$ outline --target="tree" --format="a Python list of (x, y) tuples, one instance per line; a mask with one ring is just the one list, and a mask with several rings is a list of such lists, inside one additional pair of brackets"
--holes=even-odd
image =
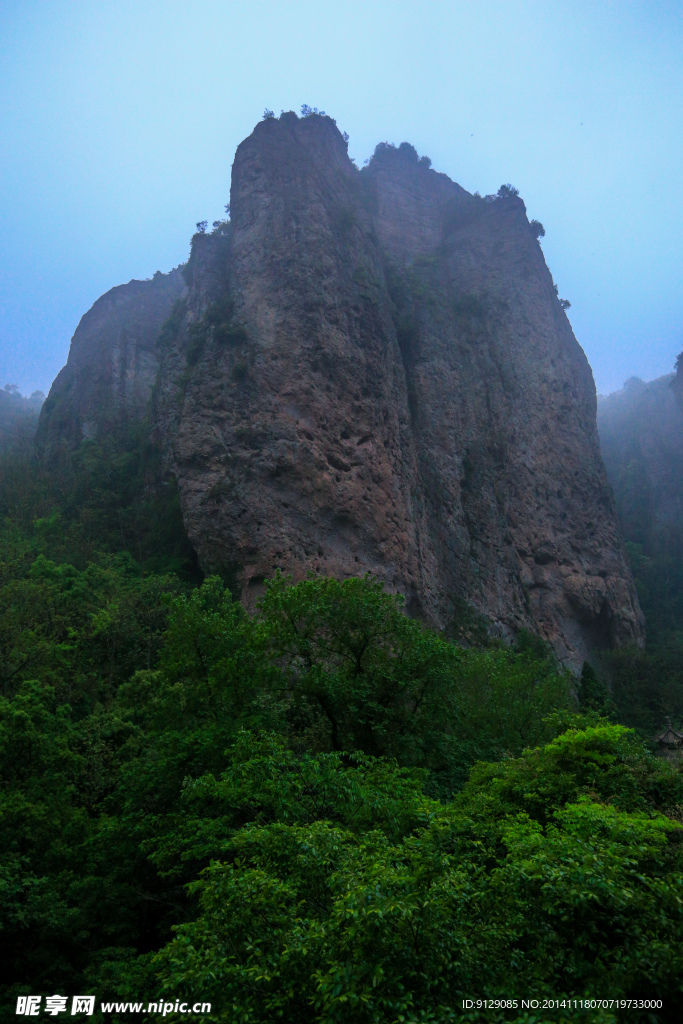
[(319, 111), (317, 107), (312, 107), (307, 104), (301, 104), (301, 117), (305, 118), (315, 114), (315, 115), (326, 116), (325, 111), (321, 110)]
[(530, 222), (529, 227), (533, 236), (538, 239), (545, 236), (545, 231), (544, 227), (541, 222), (533, 218)]
[(555, 294), (558, 298), (559, 303), (562, 309), (565, 310), (571, 307), (571, 303), (565, 299), (559, 298), (558, 290), (558, 286), (554, 284), (553, 288)]
[[(251, 759), (241, 765), (237, 790), (230, 774), (223, 781), (225, 808), (238, 808), (242, 800), (259, 816), (224, 842), (223, 851), (190, 887), (198, 903), (198, 917), (176, 929), (176, 936), (156, 958), (160, 990), (187, 998), (197, 990), (220, 1007), (217, 1020), (252, 1024), (283, 1019), (309, 1024), (352, 1020), (358, 1024), (461, 1020), (462, 993), (476, 989), (489, 997), (526, 988), (545, 997), (571, 996), (633, 998), (655, 986), (659, 998), (676, 1000), (682, 968), (683, 917), (680, 912), (683, 827), (652, 806), (663, 799), (670, 814), (683, 794), (678, 773), (646, 753), (628, 730), (603, 724), (581, 729), (571, 728), (547, 746), (498, 764), (480, 764), (460, 797), (444, 806), (421, 799), (415, 779), (371, 758), (348, 766), (332, 757), (297, 762), (283, 750), (254, 747)], [(398, 794), (410, 809), (398, 824), (389, 805)], [(206, 805), (219, 798), (215, 783), (206, 781)], [(592, 1009), (583, 1022), (616, 1022)], [(355, 807), (368, 814), (359, 832)], [(558, 1008), (552, 1020), (575, 1019)]]
[(513, 186), (510, 183), (501, 185), (496, 195), (500, 198), (509, 198), (514, 197), (519, 195), (519, 190)]

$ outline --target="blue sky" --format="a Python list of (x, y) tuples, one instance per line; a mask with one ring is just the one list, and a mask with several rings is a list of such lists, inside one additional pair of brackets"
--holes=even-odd
[(228, 197), (233, 153), (266, 108), (298, 110), (303, 102), (326, 110), (350, 136), (350, 152), (361, 166), (378, 141), (410, 141), (442, 171), (471, 191), (490, 192), (511, 181), (548, 232), (542, 244), (561, 296), (571, 300), (570, 320), (592, 366), (599, 392), (615, 390), (632, 374), (649, 379), (670, 371), (683, 343), (681, 174), (683, 167), (683, 4), (678, 0), (542, 0), (457, 0), (308, 2), (304, 0), (221, 0), (0, 0), (0, 384), (16, 383), (24, 393), (47, 388), (65, 361), (71, 336), (82, 314), (108, 288), (184, 262), (196, 221), (220, 217)]

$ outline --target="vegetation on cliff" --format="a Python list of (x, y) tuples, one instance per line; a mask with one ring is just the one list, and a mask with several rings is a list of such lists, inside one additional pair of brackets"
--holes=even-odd
[[(467, 608), (459, 607), (460, 636), (480, 641), (465, 649), (404, 616), (399, 601), (371, 579), (272, 580), (255, 615), (248, 615), (216, 576), (199, 582), (173, 501), (155, 497), (153, 458), (131, 440), (127, 452), (88, 442), (50, 475), (16, 455), (5, 456), (1, 469), (0, 716), (3, 1007), (12, 1016), (18, 994), (89, 991), (119, 999), (196, 998), (213, 1002), (213, 1018), (227, 1022), (461, 1021), (466, 997), (657, 996), (673, 1007), (682, 977), (682, 773), (648, 753), (636, 735), (589, 709), (606, 701), (585, 672), (578, 711), (570, 679), (538, 640), (522, 633), (512, 649), (490, 642)], [(502, 1008), (498, 1020), (522, 1020), (518, 1010)], [(571, 1019), (617, 1020), (590, 1010)]]

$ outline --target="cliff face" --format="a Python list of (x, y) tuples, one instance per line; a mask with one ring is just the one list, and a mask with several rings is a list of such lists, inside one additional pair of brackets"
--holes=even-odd
[(179, 481), (185, 522), (204, 567), (231, 573), (249, 604), (277, 566), (299, 578), (309, 570), (341, 576), (371, 571), (405, 594), (410, 611), (446, 628), (457, 596), (488, 616), (501, 636), (527, 626), (549, 639), (562, 659), (576, 667), (598, 647), (642, 639), (642, 619), (619, 537), (613, 500), (600, 457), (592, 373), (565, 316), (519, 197), (487, 201), (468, 193), (418, 159), (412, 147), (380, 147), (367, 169), (359, 172), (348, 159), (345, 143), (330, 118), (287, 115), (261, 122), (236, 153), (231, 190), (232, 222), (194, 240), (185, 317), (168, 334), (155, 395), (156, 428)]
[(65, 437), (72, 442), (149, 413), (155, 436), (178, 480), (185, 524), (205, 570), (226, 573), (250, 605), (277, 567), (297, 578), (309, 571), (342, 577), (370, 571), (406, 596), (408, 611), (446, 630), (461, 599), (487, 616), (501, 637), (527, 626), (547, 638), (562, 659), (576, 668), (600, 646), (642, 640), (642, 619), (617, 529), (614, 505), (597, 444), (595, 391), (589, 366), (570, 328), (519, 197), (475, 197), (419, 159), (411, 146), (379, 146), (369, 166), (360, 172), (349, 160), (345, 143), (331, 118), (288, 114), (262, 121), (236, 151), (231, 188), (232, 221), (195, 236), (185, 271), (112, 289), (81, 320), (68, 359), (41, 414), (40, 439), (49, 448)]
[(37, 437), (38, 444), (50, 454), (63, 440), (73, 444), (141, 419), (145, 416), (159, 368), (157, 342), (161, 327), (167, 319), (176, 301), (182, 298), (187, 289), (179, 269), (167, 274), (157, 273), (152, 280), (130, 282), (112, 289), (100, 298), (82, 318), (72, 339), (67, 363), (55, 379), (41, 414)]
[(672, 549), (680, 551), (680, 543), (683, 538), (683, 403), (681, 399), (683, 379), (683, 365), (678, 372), (647, 383), (634, 379), (628, 382), (621, 391), (598, 399), (598, 422), (602, 452), (608, 474), (616, 495), (619, 515), (626, 539), (642, 544), (649, 554)]

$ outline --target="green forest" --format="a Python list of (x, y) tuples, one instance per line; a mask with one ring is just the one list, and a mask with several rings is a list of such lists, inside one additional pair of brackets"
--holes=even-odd
[[(528, 633), (508, 647), (489, 637), (484, 623), (463, 605), (449, 635), (439, 635), (404, 614), (400, 601), (373, 579), (272, 579), (255, 614), (247, 614), (224, 578), (202, 576), (182, 527), (177, 493), (153, 448), (135, 433), (59, 453), (48, 466), (28, 444), (4, 453), (0, 467), (0, 757), (1, 1019), (14, 1019), (18, 995), (97, 993), (98, 1000), (211, 1002), (210, 1019), (234, 1024), (420, 1024), (463, 1021), (679, 1021), (683, 982), (683, 772), (657, 755), (651, 738), (668, 714), (677, 723), (683, 713), (683, 573), (674, 556), (630, 549), (651, 636), (647, 650), (620, 652), (577, 679), (556, 663), (548, 647)], [(551, 1009), (522, 1009), (521, 999), (552, 1000)], [(116, 1022), (135, 1017), (98, 1011), (89, 1019)], [(499, 1001), (494, 1009), (465, 1005), (467, 999)], [(626, 1001), (597, 1009), (590, 999)], [(669, 557), (664, 591), (661, 558)], [(637, 1007), (657, 998), (663, 1008)]]

